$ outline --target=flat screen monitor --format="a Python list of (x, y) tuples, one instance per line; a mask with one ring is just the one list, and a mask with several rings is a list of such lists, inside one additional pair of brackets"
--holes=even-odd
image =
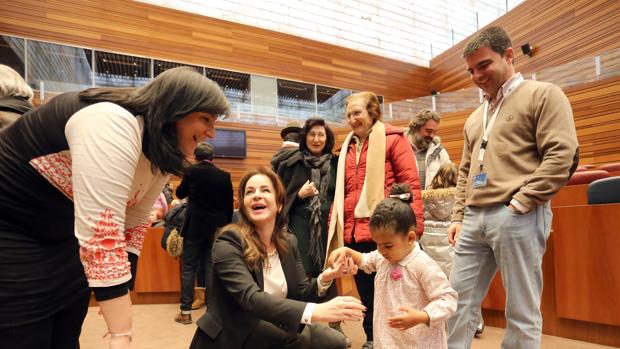
[(220, 128), (216, 128), (216, 137), (207, 141), (214, 146), (214, 157), (225, 158), (246, 158), (246, 134), (245, 130), (240, 130)]

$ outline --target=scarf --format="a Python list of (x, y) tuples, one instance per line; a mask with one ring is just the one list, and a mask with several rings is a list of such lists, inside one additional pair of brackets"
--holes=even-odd
[[(368, 148), (366, 156), (366, 174), (360, 198), (355, 208), (354, 213), (354, 218), (368, 218), (374, 210), (377, 204), (384, 199), (386, 142), (385, 125), (380, 121), (376, 121), (372, 128), (368, 138)], [(344, 245), (343, 235), (344, 223), (344, 190), (345, 168), (346, 156), (350, 142), (354, 133), (350, 131), (342, 146), (338, 163), (335, 195), (328, 233), (328, 254), (335, 249)]]
[(332, 154), (328, 153), (324, 154), (319, 157), (313, 155), (308, 152), (304, 151), (302, 155), (304, 163), (311, 170), (310, 181), (318, 185), (319, 194), (310, 198), (309, 209), (310, 207), (310, 238), (309, 255), (313, 263), (320, 266), (322, 265), (322, 257), (323, 245), (321, 237), (321, 203), (325, 201), (327, 194), (330, 177), (330, 173)]

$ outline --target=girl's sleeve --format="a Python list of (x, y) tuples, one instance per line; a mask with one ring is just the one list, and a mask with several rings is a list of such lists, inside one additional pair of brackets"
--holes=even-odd
[(429, 326), (443, 325), (454, 313), (457, 307), (457, 292), (452, 289), (447, 278), (436, 262), (428, 257), (420, 267), (418, 271), (421, 284), (426, 295), (429, 300), (429, 304), (423, 309), (429, 316)]
[(379, 259), (381, 256), (378, 251), (379, 250), (374, 250), (374, 251), (367, 253), (362, 253), (362, 262), (359, 268), (368, 274), (375, 272), (376, 272), (377, 268), (377, 263)]
[[(71, 155), (72, 167), (73, 195), (75, 211), (75, 234), (80, 245), (80, 256), (89, 285), (94, 288), (96, 298), (103, 291), (97, 288), (114, 287), (113, 293), (106, 292), (106, 300), (127, 294), (126, 282), (131, 278), (130, 265), (126, 251), (127, 245), (125, 238), (127, 206), (137, 165), (141, 154), (141, 131), (139, 123), (135, 116), (116, 104), (104, 102), (95, 104), (82, 109), (72, 116), (64, 129)], [(146, 228), (137, 228), (140, 214), (136, 214), (136, 225), (128, 228), (142, 231)]]

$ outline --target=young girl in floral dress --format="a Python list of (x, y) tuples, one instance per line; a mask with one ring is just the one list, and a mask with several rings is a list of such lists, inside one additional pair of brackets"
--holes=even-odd
[(393, 186), (390, 197), (378, 204), (370, 219), (370, 231), (378, 249), (369, 253), (360, 253), (346, 247), (339, 248), (330, 255), (329, 262), (336, 262), (346, 258), (352, 258), (356, 265), (366, 273), (376, 272), (374, 306), (375, 310), (373, 324), (374, 349), (398, 348), (427, 349), (442, 349), (447, 348), (445, 325), (448, 318), (455, 312), (457, 305), (457, 294), (450, 286), (444, 272), (427, 254), (420, 249), (415, 237), (415, 217), (410, 207), (411, 193), (408, 186), (398, 184)]

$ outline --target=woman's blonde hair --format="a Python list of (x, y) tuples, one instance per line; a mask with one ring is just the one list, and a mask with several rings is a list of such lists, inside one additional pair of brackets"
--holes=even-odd
[(221, 234), (227, 231), (236, 231), (242, 236), (245, 247), (243, 255), (243, 259), (250, 269), (256, 271), (260, 270), (263, 261), (267, 260), (268, 256), (267, 252), (256, 231), (254, 224), (250, 221), (247, 209), (244, 205), (245, 189), (248, 181), (253, 177), (257, 175), (263, 175), (269, 178), (274, 188), (276, 203), (280, 209), (277, 215), (271, 241), (281, 257), (288, 253), (288, 245), (284, 236), (285, 232), (286, 215), (284, 212), (286, 197), (286, 191), (279, 177), (272, 170), (265, 166), (261, 166), (253, 170), (248, 171), (241, 180), (238, 188), (239, 208), (239, 214), (240, 218), (237, 223), (230, 224), (222, 228), (218, 234)]
[(377, 95), (371, 92), (365, 91), (363, 92), (355, 93), (346, 98), (346, 106), (353, 101), (358, 99), (362, 100), (365, 105), (366, 105), (366, 109), (369, 115), (375, 122), (379, 120), (380, 122), (382, 119), (382, 113)]
[(433, 189), (447, 188), (456, 186), (458, 175), (458, 167), (452, 162), (449, 161), (440, 166), (438, 171), (431, 181), (430, 188)]

